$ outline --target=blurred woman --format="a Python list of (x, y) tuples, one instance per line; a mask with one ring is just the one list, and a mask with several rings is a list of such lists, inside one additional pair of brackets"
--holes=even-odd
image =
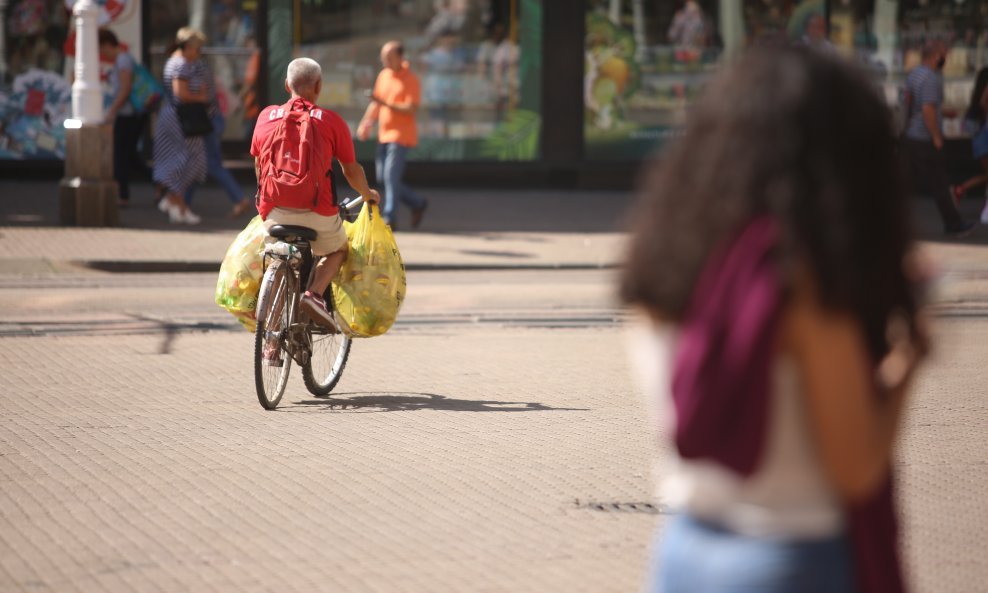
[[(228, 215), (229, 218), (235, 218), (255, 209), (253, 197), (245, 196), (243, 190), (232, 174), (222, 163), (221, 141), (225, 127), (225, 117), (219, 103), (214, 75), (206, 65), (206, 75), (208, 91), (210, 119), (213, 129), (210, 133), (204, 136), (205, 150), (207, 162), (207, 175), (221, 185), (231, 203), (232, 207)], [(191, 205), (196, 185), (189, 187), (184, 196), (184, 201), (187, 206)]]
[(712, 81), (691, 112), (684, 136), (647, 173), (621, 283), (623, 299), (643, 310), (643, 330), (634, 354), (650, 396), (661, 398), (663, 433), (671, 438), (673, 460), (662, 486), (662, 498), (679, 513), (668, 519), (651, 574), (650, 591), (704, 593), (736, 591), (842, 593), (901, 592), (890, 464), (907, 390), (928, 344), (920, 317), (920, 267), (914, 254), (888, 107), (865, 74), (836, 57), (800, 47), (755, 48)]
[[(984, 67), (978, 73), (971, 97), (969, 106), (964, 119), (973, 137), (972, 141), (973, 157), (980, 165), (984, 173), (971, 177), (963, 183), (953, 187), (954, 200), (958, 203), (971, 188), (988, 183), (988, 116), (988, 72), (988, 67)], [(981, 213), (980, 219), (983, 224), (988, 224), (988, 188), (986, 188), (986, 201)]]
[(141, 159), (138, 149), (138, 143), (148, 118), (146, 113), (140, 113), (131, 105), (130, 96), (132, 88), (135, 62), (132, 56), (122, 48), (116, 34), (107, 29), (100, 29), (98, 33), (98, 44), (101, 61), (113, 64), (109, 76), (109, 83), (112, 99), (105, 112), (105, 121), (113, 123), (114, 153), (114, 177), (118, 185), (119, 197), (119, 206), (126, 207), (129, 203), (129, 179), (133, 168), (148, 172), (147, 164)]
[(204, 181), (207, 168), (204, 136), (184, 136), (178, 113), (178, 105), (188, 103), (210, 103), (206, 66), (201, 60), (201, 49), (206, 37), (199, 31), (190, 27), (184, 27), (177, 32), (174, 50), (165, 64), (163, 77), (165, 90), (156, 127), (153, 150), (154, 162), (153, 177), (155, 182), (165, 187), (166, 194), (159, 204), (173, 223), (198, 224), (202, 220), (188, 208), (184, 199), (185, 192), (195, 183)]

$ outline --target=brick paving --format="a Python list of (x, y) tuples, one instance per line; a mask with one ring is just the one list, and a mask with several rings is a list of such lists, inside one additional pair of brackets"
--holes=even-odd
[(255, 403), (249, 368), (249, 335), (230, 332), (180, 336), (169, 355), (159, 355), (160, 336), (101, 338), (43, 338), (0, 340), (0, 361), (11, 370), (0, 409), (4, 429), (0, 434), (0, 591), (464, 591), (625, 591), (637, 588), (656, 514), (580, 509), (575, 502), (639, 502), (652, 500), (648, 468), (653, 440), (620, 356), (621, 334), (613, 329), (456, 331), (440, 328), (405, 332), (356, 344), (346, 373), (331, 399), (312, 398), (295, 375), (279, 411), (267, 414)]
[[(639, 588), (652, 532), (662, 521), (649, 470), (661, 458), (644, 401), (630, 381), (619, 319), (603, 276), (557, 286), (560, 272), (534, 272), (512, 283), (463, 277), (444, 285), (411, 280), (407, 314), (387, 337), (359, 342), (332, 399), (310, 398), (295, 369), (281, 409), (269, 414), (256, 404), (250, 371), (250, 335), (214, 321), (210, 278), (156, 276), (143, 290), (121, 275), (81, 272), (67, 262), (102, 259), (215, 261), (235, 231), (229, 228), (178, 231), (164, 228), (90, 229), (0, 227), (0, 327), (42, 327), (35, 338), (0, 332), (0, 361), (6, 372), (0, 391), (0, 591), (627, 591)], [(924, 244), (945, 271), (937, 292), (937, 355), (921, 373), (911, 402), (899, 458), (906, 558), (915, 592), (978, 593), (988, 579), (983, 533), (988, 532), (985, 345), (988, 341), (988, 267), (982, 230), (969, 241)], [(440, 228), (404, 235), (406, 261), (483, 267), (570, 262), (589, 267), (618, 260), (622, 238), (601, 228), (514, 231), (502, 220), (495, 230)], [(133, 316), (143, 303), (162, 303), (167, 290), (182, 291), (169, 307), (145, 306), (163, 325)], [(175, 320), (190, 321), (175, 335), (164, 323)], [(579, 307), (565, 301), (581, 294)]]

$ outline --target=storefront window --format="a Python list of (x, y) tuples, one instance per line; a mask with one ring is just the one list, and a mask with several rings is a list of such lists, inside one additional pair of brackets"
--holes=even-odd
[(689, 107), (712, 73), (744, 46), (769, 41), (815, 44), (827, 44), (824, 0), (691, 0), (672, 2), (646, 2), (642, 0), (588, 0), (585, 48), (584, 129), (586, 158), (597, 160), (637, 160), (653, 152), (682, 128)]
[(181, 27), (192, 26), (202, 31), (208, 39), (203, 54), (213, 74), (219, 107), (225, 118), (224, 140), (249, 141), (259, 109), (257, 88), (260, 58), (256, 41), (256, 31), (258, 0), (150, 0), (150, 17), (154, 24), (149, 41), (152, 71), (160, 76), (176, 33)]
[[(282, 0), (272, 0), (269, 43), (273, 49), (280, 39), (289, 38), (294, 49), (290, 55), (271, 54), (269, 76), (270, 101), (284, 100), (282, 86), (287, 62), (294, 56), (308, 56), (323, 66), (323, 89), (320, 103), (340, 113), (354, 131), (368, 104), (368, 97), (380, 68), (379, 48), (391, 38), (402, 41), (407, 61), (422, 83), (422, 104), (418, 113), (419, 145), (410, 155), (415, 160), (534, 160), (540, 155), (541, 2), (535, 0), (394, 0), (386, 2), (354, 2), (323, 0), (296, 0), (293, 6)], [(360, 158), (373, 158), (374, 142), (356, 142)]]
[[(4, 17), (0, 27), (7, 35), (0, 35), (0, 159), (63, 159), (65, 155), (65, 139), (64, 122), (71, 114), (71, 83), (75, 49), (75, 37), (72, 28), (72, 9), (76, 0), (0, 0), (0, 14)], [(125, 50), (140, 60), (141, 4), (140, 0), (97, 0), (99, 26), (113, 30)], [(101, 62), (101, 79), (105, 84), (104, 92), (106, 101), (110, 101), (109, 73), (113, 65)]]
[(65, 58), (63, 48), (69, 22), (69, 14), (62, 0), (14, 0), (0, 3), (5, 8), (0, 14), (4, 19), (0, 23), (6, 35), (0, 35), (0, 145), (0, 159), (63, 159), (65, 150), (63, 121), (69, 116), (71, 108), (71, 88), (63, 73)]
[(974, 131), (964, 124), (964, 116), (968, 108), (977, 73), (988, 65), (988, 4), (980, 0), (875, 0), (864, 5), (837, 3), (832, 8), (831, 22), (832, 40), (841, 51), (867, 64), (883, 86), (890, 105), (900, 108), (900, 89), (908, 72), (919, 64), (922, 45), (930, 38), (945, 41), (950, 49), (943, 71), (944, 81), (944, 135), (949, 138), (968, 137)]

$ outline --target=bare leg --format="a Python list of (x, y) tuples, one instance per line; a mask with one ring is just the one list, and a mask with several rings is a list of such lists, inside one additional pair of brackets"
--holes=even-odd
[(980, 159), (980, 163), (985, 173), (972, 177), (957, 186), (957, 190), (960, 195), (962, 195), (976, 186), (988, 183), (988, 156), (987, 156)]
[(340, 268), (347, 255), (346, 249), (333, 253), (321, 258), (314, 267), (312, 275), (309, 284), (309, 290), (318, 295), (322, 295), (326, 290)]

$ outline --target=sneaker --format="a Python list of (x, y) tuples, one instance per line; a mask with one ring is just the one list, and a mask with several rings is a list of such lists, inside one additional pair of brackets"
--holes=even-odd
[(183, 214), (180, 207), (165, 200), (163, 200), (165, 207), (161, 210), (168, 214), (169, 222), (173, 224), (181, 224), (183, 221)]
[(202, 220), (201, 217), (192, 212), (190, 209), (186, 208), (181, 214), (181, 222), (188, 225), (196, 225), (200, 224)]
[(976, 224), (972, 222), (962, 222), (958, 227), (946, 229), (945, 234), (951, 238), (962, 238), (970, 235), (975, 228)]
[(416, 230), (420, 225), (424, 216), (424, 214), (427, 209), (429, 204), (428, 200), (424, 200), (422, 206), (417, 208), (412, 208), (411, 221), (411, 227)]
[(187, 208), (183, 210), (180, 206), (170, 204), (168, 209), (169, 219), (172, 224), (178, 224), (197, 225), (201, 223), (201, 217), (197, 215)]
[(281, 350), (277, 343), (277, 342), (266, 344), (262, 353), (262, 360), (266, 366), (280, 367), (283, 366), (283, 361), (281, 355)]
[(328, 309), (324, 300), (322, 297), (307, 290), (300, 300), (300, 307), (315, 323), (336, 333), (339, 329), (331, 313)]

